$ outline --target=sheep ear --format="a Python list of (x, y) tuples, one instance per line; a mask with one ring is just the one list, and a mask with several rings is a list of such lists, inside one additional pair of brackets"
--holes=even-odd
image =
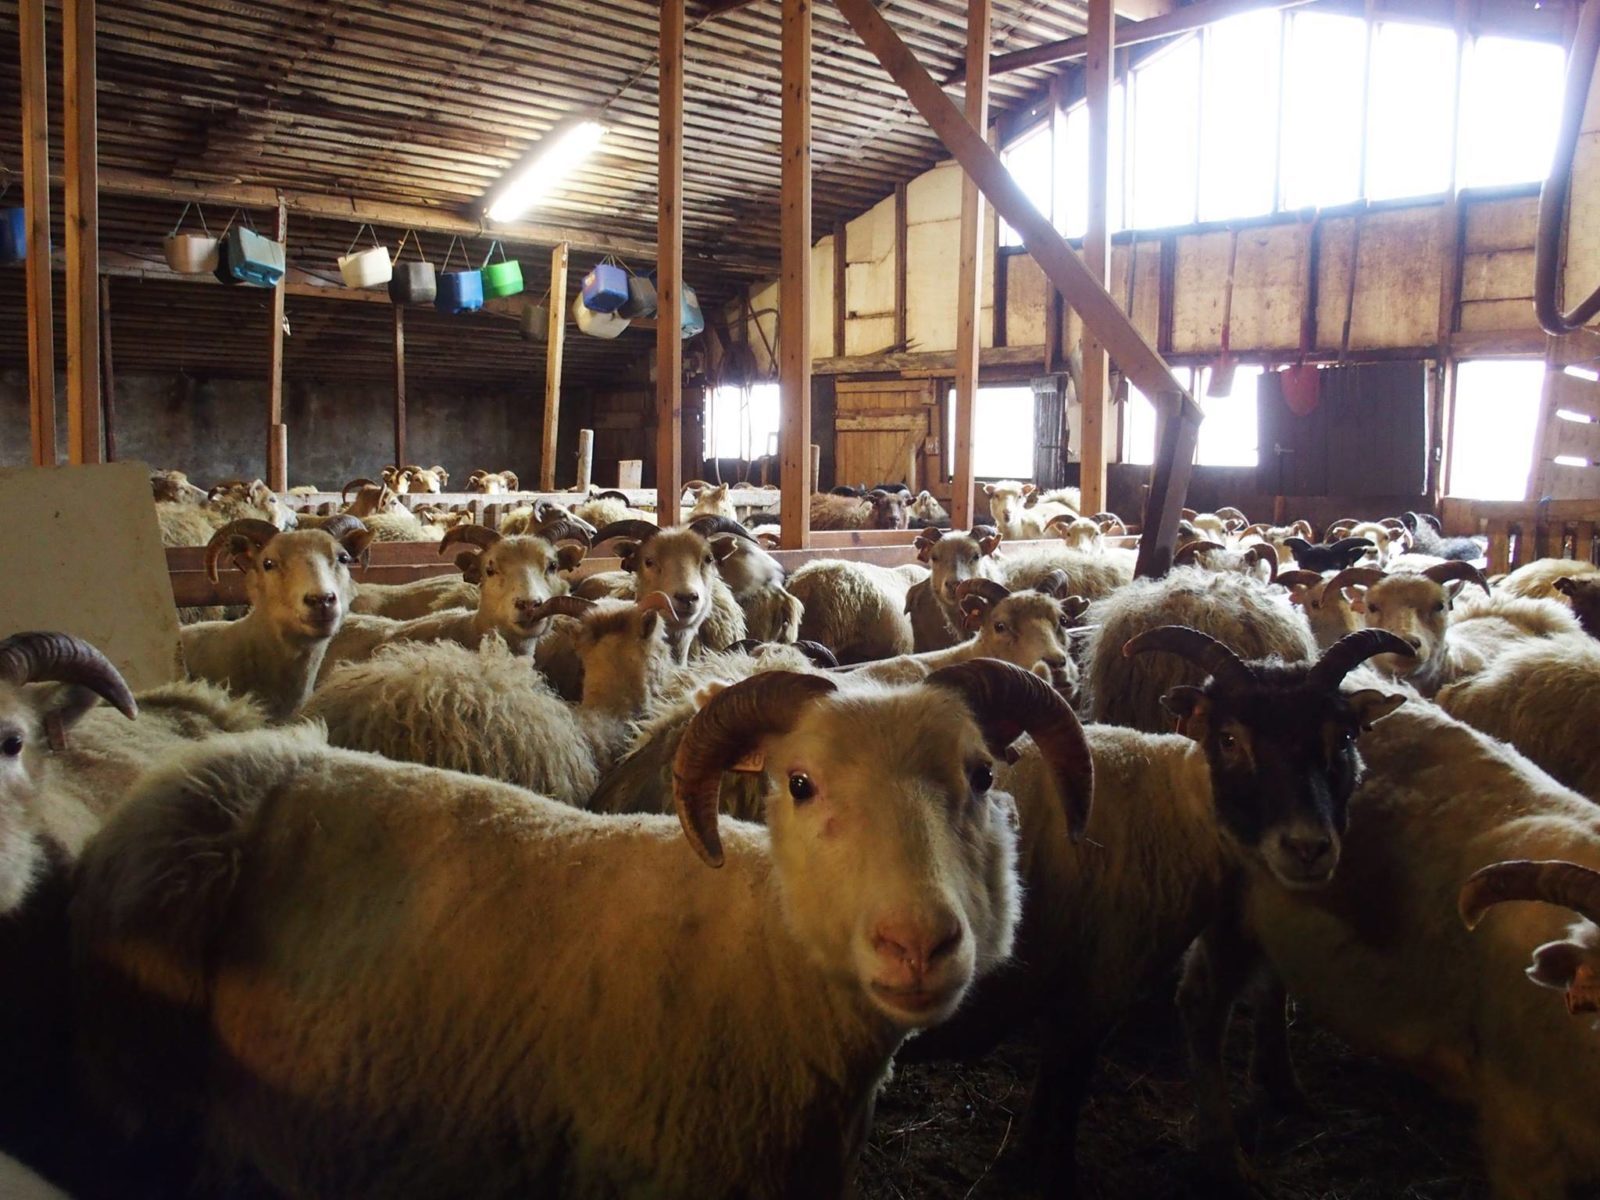
[(962, 599), (960, 607), (963, 614), (963, 629), (974, 632), (980, 629), (990, 606), (983, 597), (976, 595), (968, 595)]
[(67, 733), (78, 721), (98, 704), (100, 697), (88, 687), (67, 684), (49, 686), (42, 690), (37, 705), (50, 747), (58, 753), (67, 748)]
[(365, 568), (370, 562), (370, 547), (374, 536), (373, 531), (364, 527), (348, 531), (340, 540), (341, 546)]
[(480, 552), (472, 550), (464, 550), (455, 557), (456, 564), (462, 572), (464, 581), (473, 584), (479, 584), (481, 579)]
[(993, 556), (1003, 540), (1003, 535), (997, 531), (991, 535), (979, 539), (980, 552), (984, 556)]
[(758, 747), (751, 750), (733, 764), (725, 768), (725, 771), (748, 774), (760, 774), (764, 769), (765, 754), (763, 749)]
[(711, 538), (711, 547), (713, 554), (718, 562), (726, 561), (738, 551), (738, 540), (733, 534), (722, 534)]
[(1207, 733), (1209, 705), (1203, 689), (1186, 685), (1173, 688), (1162, 697), (1161, 702), (1164, 709), (1176, 718), (1176, 731), (1196, 741), (1203, 741)]
[(925, 564), (930, 561), (932, 549), (936, 543), (934, 539), (919, 535), (914, 541), (914, 545), (917, 549), (917, 556), (919, 561)]
[(635, 559), (640, 543), (636, 541), (626, 540), (618, 540), (614, 545), (614, 549), (620, 560), (622, 569), (630, 572), (635, 569)]
[(1024, 483), (1021, 488), (1022, 495), (1027, 496), (1033, 495), (1037, 490), (1036, 485), (1029, 483)]
[(1450, 582), (1445, 585), (1445, 591), (1449, 602), (1453, 603), (1466, 585), (1466, 580), (1456, 580)]
[(983, 487), (984, 492), (987, 496), (992, 497), (995, 495), (996, 489), (993, 484), (984, 484)]
[(1570, 577), (1563, 577), (1556, 580), (1552, 586), (1557, 592), (1571, 597), (1577, 589), (1574, 580)]
[(1367, 606), (1364, 599), (1365, 589), (1353, 586), (1345, 586), (1339, 590), (1347, 601), (1352, 611), (1358, 613), (1367, 613)]
[(1362, 729), (1370, 731), (1375, 723), (1393, 712), (1407, 700), (1404, 695), (1388, 694), (1368, 689), (1349, 694), (1345, 698), (1355, 711)]
[(651, 610), (645, 613), (641, 622), (641, 640), (648, 641), (654, 637), (661, 619), (659, 612)]
[(582, 563), (586, 553), (586, 547), (575, 543), (566, 543), (557, 548), (557, 558), (559, 569), (565, 571), (574, 569)]

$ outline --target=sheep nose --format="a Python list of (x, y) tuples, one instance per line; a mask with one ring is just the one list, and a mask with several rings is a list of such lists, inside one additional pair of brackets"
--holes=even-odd
[(336, 611), (338, 603), (338, 594), (330, 593), (308, 593), (303, 598), (305, 605), (313, 614), (326, 616)]
[(518, 598), (515, 602), (515, 609), (519, 612), (527, 612), (532, 611), (538, 608), (541, 602), (532, 598)]
[(1308, 836), (1294, 836), (1285, 834), (1280, 837), (1280, 843), (1284, 851), (1303, 867), (1309, 869), (1318, 866), (1332, 854), (1333, 846), (1331, 838), (1323, 834)]
[(920, 977), (956, 951), (962, 940), (961, 925), (951, 918), (947, 922), (932, 926), (905, 920), (887, 920), (879, 923), (873, 934), (872, 945), (877, 955), (888, 966), (909, 970), (913, 975)]
[(701, 596), (696, 590), (674, 593), (675, 606), (682, 610), (693, 610), (699, 603)]

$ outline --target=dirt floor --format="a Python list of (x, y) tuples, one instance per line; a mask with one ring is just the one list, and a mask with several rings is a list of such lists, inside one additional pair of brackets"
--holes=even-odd
[[(1282, 1200), (1488, 1200), (1467, 1115), (1442, 1104), (1409, 1077), (1354, 1052), (1297, 1016), (1291, 1030), (1293, 1053), (1314, 1115), (1263, 1120), (1251, 1140), (1263, 1194)], [(864, 1156), (859, 1183), (863, 1200), (977, 1200), (1028, 1194), (1016, 1148), (1035, 1061), (1031, 1045), (1017, 1039), (976, 1064), (902, 1065), (879, 1101), (874, 1136)], [(1178, 1038), (1166, 1010), (1154, 1007), (1131, 1018), (1104, 1054), (1081, 1126), (1079, 1150), (1084, 1200), (1211, 1200), (1213, 1193), (1195, 1178), (1195, 1161), (1188, 1148), (1191, 1105)], [(1231, 1077), (1243, 1091), (1247, 1028), (1237, 1022), (1230, 1053)]]

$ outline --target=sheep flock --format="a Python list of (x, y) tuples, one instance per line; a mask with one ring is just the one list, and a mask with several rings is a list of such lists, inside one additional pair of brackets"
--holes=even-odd
[[(237, 571), (245, 606), (181, 612), (182, 681), (135, 693), (96, 646), (66, 633), (0, 630), (0, 1063), (0, 1196), (365, 1197), (1451, 1196), (1562, 1200), (1600, 1183), (1600, 569), (1549, 558), (1490, 579), (1480, 539), (1447, 537), (1428, 514), (1280, 525), (1185, 509), (1174, 566), (1164, 578), (1135, 578), (1137, 530), (1114, 513), (1083, 513), (1078, 491), (997, 480), (975, 497), (989, 511), (962, 530), (932, 495), (888, 484), (813, 495), (815, 528), (906, 531), (893, 551), (777, 552), (770, 504), (737, 510), (729, 487), (695, 481), (672, 514), (633, 506), (623, 491), (529, 496), (508, 470), (461, 473), (498, 516), (480, 525), (443, 468), (395, 464), (329, 492), (151, 474), (165, 544), (200, 547), (210, 580)], [(417, 544), (432, 565), (411, 583), (369, 583), (364, 570), (384, 541)]]

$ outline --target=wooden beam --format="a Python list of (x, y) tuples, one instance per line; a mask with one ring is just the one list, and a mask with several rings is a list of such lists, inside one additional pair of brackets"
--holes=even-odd
[(657, 333), (657, 435), (656, 472), (659, 519), (668, 525), (676, 522), (682, 490), (682, 344), (679, 325), (683, 276), (684, 71), (685, 0), (662, 0), (660, 9), (659, 56), (658, 178), (659, 188), (657, 282), (659, 321)]
[(104, 439), (106, 461), (113, 462), (117, 460), (115, 408), (115, 379), (113, 365), (113, 344), (111, 322), (110, 278), (102, 275), (99, 280), (99, 320), (101, 343), (101, 387)]
[(62, 13), (65, 189), (64, 196), (65, 217), (68, 449), (69, 461), (75, 464), (104, 462), (102, 436), (98, 264), (98, 214), (95, 25), (95, 0), (63, 0)]
[(575, 491), (586, 495), (592, 480), (594, 433), (592, 429), (585, 428), (578, 431), (577, 469)]
[(1151, 484), (1142, 520), (1142, 532), (1136, 564), (1136, 574), (1141, 577), (1160, 577), (1170, 569), (1176, 542), (1177, 528), (1185, 502), (1187, 486), (1197, 445), (1199, 426), (1198, 411), (1191, 406), (1169, 408), (1159, 416), (1156, 460), (1151, 473)]
[[(952, 377), (956, 368), (956, 354), (948, 351), (922, 351), (906, 353), (893, 353), (812, 360), (812, 375), (932, 377)], [(980, 354), (981, 365), (987, 370), (1000, 371), (1013, 378), (1025, 379), (1044, 370), (1044, 348), (1040, 346), (986, 347)]]
[(780, 326), (780, 539), (784, 549), (803, 550), (810, 544), (811, 376), (810, 297), (812, 229), (812, 0), (782, 0), (781, 222)]
[(407, 413), (405, 339), (405, 306), (396, 303), (393, 310), (394, 359), (394, 412), (393, 416), (394, 462), (397, 467), (404, 467), (409, 461), (407, 442)]
[(847, 223), (840, 219), (834, 225), (833, 256), (833, 319), (832, 340), (834, 356), (843, 357), (846, 353), (846, 333), (847, 311), (846, 297), (848, 274), (848, 242)]
[(20, 69), (23, 171), (28, 243), (26, 276), (29, 347), (30, 423), (33, 464), (52, 467), (56, 462), (56, 442), (54, 380), (55, 367), (52, 287), (50, 253), (50, 200), (45, 0), (19, 0)]
[[(995, 152), (915, 58), (869, 0), (836, 0), (837, 6), (891, 76), (906, 90), (908, 97), (1002, 218), (1021, 235), (1024, 245), (1046, 275), (1099, 338), (1131, 381), (1161, 406), (1195, 406), (1158, 353), (1147, 342), (1117, 302), (1020, 188)], [(1193, 417), (1201, 418), (1196, 406)]]
[[(956, 529), (968, 529), (973, 525), (975, 481), (973, 446), (976, 424), (976, 394), (979, 382), (981, 342), (981, 298), (985, 220), (984, 198), (972, 174), (963, 172), (958, 251), (957, 333), (951, 526)], [(989, 81), (988, 72), (991, 38), (991, 0), (970, 0), (967, 11), (966, 55), (967, 77), (964, 101), (965, 122), (973, 131), (984, 131), (988, 129)]]
[[(1089, 0), (1089, 48), (1084, 73), (1089, 117), (1087, 183), (1088, 222), (1083, 254), (1090, 273), (1104, 287), (1109, 287), (1110, 249), (1109, 196), (1110, 109), (1114, 71), (1114, 0)], [(1106, 511), (1107, 466), (1112, 428), (1110, 404), (1110, 362), (1105, 347), (1085, 322), (1082, 343), (1081, 492), (1085, 512)]]
[(895, 281), (893, 346), (896, 351), (905, 351), (907, 347), (907, 290), (908, 268), (907, 248), (908, 240), (908, 202), (907, 185), (903, 182), (895, 186)]
[[(270, 309), (268, 442), (267, 449), (267, 482), (269, 487), (280, 493), (287, 490), (287, 430), (283, 418), (283, 352), (286, 288), (282, 278), (274, 289)], [(288, 223), (287, 204), (280, 198), (277, 205), (274, 239), (286, 247)]]
[[(560, 243), (553, 249), (551, 261), (551, 285), (548, 315), (544, 419), (540, 466), (541, 487), (547, 491), (555, 489), (557, 444), (558, 440), (566, 321), (566, 297), (570, 253), (567, 243)], [(663, 335), (658, 327), (658, 339)], [(670, 327), (673, 322), (662, 323)]]

